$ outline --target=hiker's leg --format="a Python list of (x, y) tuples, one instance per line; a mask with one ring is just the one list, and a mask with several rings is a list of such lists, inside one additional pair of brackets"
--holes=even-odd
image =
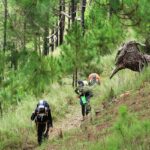
[(87, 116), (89, 112), (88, 111), (87, 106), (88, 108), (88, 102), (85, 107), (85, 112)]
[(40, 124), (37, 124), (37, 134), (38, 138), (37, 141), (38, 139), (38, 144), (41, 145), (42, 141), (42, 129)]
[(83, 104), (82, 106), (81, 104), (82, 111), (82, 115), (84, 118), (85, 114), (85, 104)]
[(86, 107), (86, 115), (88, 115), (91, 110), (90, 102), (87, 102)]
[(38, 129), (37, 127), (38, 131), (38, 142), (40, 146), (42, 144), (43, 136), (45, 129), (45, 124), (44, 123), (40, 123), (39, 125), (38, 123)]
[(44, 135), (44, 137), (48, 139), (49, 135), (49, 129), (50, 125), (49, 120), (46, 124), (46, 131)]

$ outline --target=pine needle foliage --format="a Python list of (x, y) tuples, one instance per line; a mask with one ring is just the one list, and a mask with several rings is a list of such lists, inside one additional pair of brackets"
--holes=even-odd
[(82, 69), (84, 69), (86, 65), (92, 61), (96, 54), (94, 50), (90, 49), (89, 44), (88, 46), (89, 39), (87, 34), (83, 35), (83, 32), (81, 26), (78, 22), (75, 22), (69, 31), (67, 36), (65, 38), (65, 42), (63, 46), (62, 47), (61, 60), (61, 64), (63, 67), (63, 72), (72, 73), (76, 68), (78, 71), (82, 71)]
[(57, 59), (51, 56), (52, 57), (43, 57), (39, 56), (36, 52), (34, 52), (30, 54), (28, 59), (23, 69), (23, 73), (25, 77), (26, 75), (27, 81), (27, 89), (30, 89), (34, 94), (38, 96), (39, 94), (44, 92), (44, 88), (47, 87), (45, 86), (51, 84), (52, 82), (58, 79), (59, 73), (59, 67), (57, 61)]
[[(120, 23), (118, 18), (114, 15), (113, 14), (110, 18), (108, 14), (109, 7), (105, 4), (108, 2), (104, 1), (98, 1), (92, 5), (90, 10), (87, 12), (87, 16), (86, 20), (87, 24), (87, 29), (90, 35), (90, 40), (92, 45), (92, 49), (96, 49), (97, 53), (97, 56), (103, 56), (112, 53), (116, 47), (116, 45), (120, 43), (125, 37), (125, 31)], [(101, 4), (102, 2), (102, 5), (99, 5), (99, 3)], [(114, 3), (113, 1), (113, 5), (115, 5)]]

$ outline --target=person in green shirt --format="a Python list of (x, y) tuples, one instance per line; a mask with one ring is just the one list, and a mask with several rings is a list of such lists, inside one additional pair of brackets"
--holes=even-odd
[(93, 95), (92, 90), (88, 87), (90, 86), (84, 86), (84, 83), (82, 81), (78, 81), (78, 85), (76, 89), (75, 88), (75, 93), (79, 95), (80, 100), (81, 110), (83, 118), (84, 121), (85, 117), (86, 116), (87, 116), (91, 110), (90, 101), (90, 99)]

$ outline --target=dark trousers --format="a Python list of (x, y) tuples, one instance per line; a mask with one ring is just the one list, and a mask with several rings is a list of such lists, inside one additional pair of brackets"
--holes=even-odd
[(91, 107), (89, 103), (85, 103), (87, 104), (82, 104), (81, 106), (82, 116), (88, 115), (91, 110)]
[(37, 139), (40, 146), (44, 137), (45, 140), (45, 138), (48, 139), (49, 126), (47, 121), (46, 123), (38, 123), (36, 124), (37, 128)]
[(82, 104), (81, 106), (82, 116), (84, 116), (88, 114), (86, 105), (88, 104)]

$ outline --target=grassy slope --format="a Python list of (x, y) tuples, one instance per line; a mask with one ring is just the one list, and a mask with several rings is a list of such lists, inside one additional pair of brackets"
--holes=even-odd
[[(35, 147), (37, 146), (36, 133), (33, 121), (31, 124), (30, 118), (31, 114), (34, 110), (39, 98), (35, 99), (32, 95), (31, 97), (26, 97), (24, 101), (14, 108), (14, 107), (6, 114), (5, 114), (3, 118), (0, 118), (0, 149), (6, 149), (4, 150), (11, 149), (19, 149), (27, 146), (28, 144), (28, 147)], [(51, 86), (53, 87), (48, 87), (47, 91), (43, 96), (43, 98), (47, 100), (50, 104), (54, 121), (54, 124), (58, 119), (60, 120), (64, 117), (66, 113), (70, 112), (70, 109), (71, 105), (76, 105), (75, 96), (71, 87), (67, 85), (66, 85), (62, 87), (57, 84), (55, 84)]]
[[(150, 84), (146, 83), (141, 89), (137, 91), (132, 94), (122, 96), (117, 99), (117, 101), (109, 105), (108, 107), (101, 111), (100, 115), (93, 117), (92, 120), (85, 121), (78, 130), (74, 130), (66, 134), (63, 140), (59, 140), (51, 141), (50, 146), (49, 144), (49, 149), (55, 145), (55, 149), (63, 149), (74, 150), (78, 149), (93, 150), (121, 150), (125, 149), (130, 150), (149, 150), (150, 146), (150, 120), (148, 120), (150, 115), (150, 103), (149, 99), (150, 97), (150, 93), (148, 89), (150, 88)], [(119, 114), (118, 111), (119, 108), (122, 104), (128, 106), (129, 113), (125, 117)]]
[[(107, 77), (109, 76), (113, 66), (112, 67), (114, 55), (106, 56), (107, 57), (102, 58), (100, 66), (104, 69), (102, 76), (102, 82), (101, 86), (94, 89), (95, 96), (94, 96), (91, 104), (93, 109), (92, 113), (92, 117), (91, 121), (86, 121), (82, 123), (80, 128), (74, 129), (64, 133), (63, 139), (54, 139), (49, 141), (41, 147), (37, 148), (35, 128), (31, 125), (30, 120), (30, 116), (37, 102), (37, 98), (29, 97), (18, 107), (10, 113), (5, 115), (0, 124), (0, 149), (22, 149), (26, 147), (27, 149), (31, 149), (35, 147), (35, 149), (52, 149), (50, 148), (57, 149), (98, 149), (115, 149), (118, 145), (132, 145), (132, 143), (128, 143), (120, 138), (120, 134), (116, 133), (117, 129), (112, 126), (117, 126), (119, 121), (117, 121), (118, 115), (118, 109), (120, 105), (125, 104), (129, 107), (129, 111), (135, 113), (136, 111), (137, 118), (143, 119), (141, 118), (147, 119), (149, 115), (149, 90), (150, 86), (149, 83), (150, 69), (145, 70), (142, 74), (140, 74), (126, 70), (121, 71), (111, 80)], [(75, 110), (70, 110), (71, 107), (68, 107), (70, 103), (76, 104), (76, 98), (71, 86), (67, 85), (59, 86), (56, 84), (46, 90), (47, 91), (43, 97), (47, 99), (51, 105), (53, 113), (54, 119), (57, 123), (57, 120), (62, 120), (62, 117), (67, 113), (73, 112)], [(147, 126), (149, 122), (148, 120), (147, 123), (138, 123), (140, 129), (143, 129), (138, 137), (135, 136), (135, 140), (137, 137), (139, 140), (144, 139), (146, 141), (146, 145), (148, 145), (147, 141), (150, 137), (146, 135), (149, 133), (149, 128), (144, 130), (143, 126)], [(119, 95), (127, 91), (130, 91), (129, 97), (127, 93), (126, 97), (119, 98)], [(97, 118), (94, 111), (97, 109), (102, 111)], [(135, 135), (134, 128), (133, 128), (130, 136), (134, 135)], [(79, 105), (74, 105), (74, 109), (78, 109)], [(102, 103), (107, 105), (104, 109)], [(112, 102), (112, 100), (116, 99), (117, 96), (117, 101)], [(111, 145), (111, 148), (105, 146), (107, 145)], [(135, 141), (133, 136), (133, 143)], [(121, 114), (119, 118), (121, 119)], [(133, 149), (129, 147), (128, 149)], [(128, 134), (126, 137), (128, 138)]]
[[(112, 67), (111, 65), (113, 56), (108, 57), (103, 58), (105, 61), (102, 60), (103, 64), (102, 65), (107, 69), (103, 71), (102, 82), (102, 86), (95, 88), (95, 96), (92, 101), (93, 112), (92, 113), (92, 118), (82, 123), (80, 128), (70, 131), (64, 134), (64, 138), (61, 140), (56, 139), (50, 142), (48, 149), (63, 149), (74, 150), (78, 149), (93, 150), (125, 150), (123, 149), (132, 150), (150, 150), (150, 122), (149, 118), (150, 114), (150, 84), (149, 80), (150, 72), (150, 68), (146, 69), (145, 71), (140, 74), (133, 72), (129, 70), (124, 70), (118, 73), (111, 81), (107, 78)], [(100, 114), (97, 116), (95, 116), (95, 112), (96, 108), (100, 110)], [(127, 106), (127, 108), (121, 106), (123, 105)], [(45, 149), (44, 147), (39, 149)]]

